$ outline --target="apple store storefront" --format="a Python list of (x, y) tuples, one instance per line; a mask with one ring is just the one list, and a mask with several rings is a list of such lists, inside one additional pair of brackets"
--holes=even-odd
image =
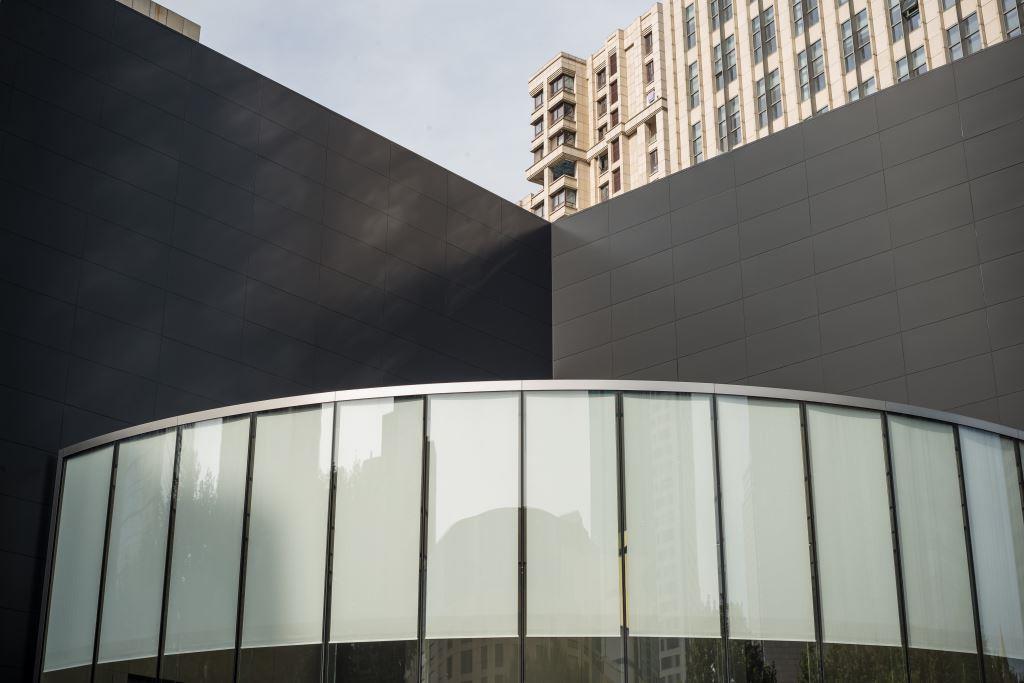
[(43, 682), (136, 681), (331, 681), (501, 683), (751, 681), (1017, 681), (1024, 678), (1024, 527), (1019, 430), (908, 406), (832, 395), (723, 385), (616, 381), (525, 381), (426, 385), (328, 393), (242, 405), (164, 420), (66, 448), (59, 465), (42, 640)]

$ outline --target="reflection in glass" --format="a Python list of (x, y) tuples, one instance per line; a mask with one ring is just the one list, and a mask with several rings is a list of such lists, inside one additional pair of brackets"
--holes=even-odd
[[(331, 457), (333, 404), (258, 415), (256, 429), (242, 639), (243, 650), (239, 666), (242, 680), (256, 680), (266, 671), (288, 672), (288, 680), (317, 680), (319, 676), (320, 646), (322, 632), (326, 538)], [(264, 646), (297, 645), (287, 648)]]
[(778, 640), (811, 641), (815, 639), (813, 616), (800, 416), (798, 404), (736, 397), (718, 397), (718, 424), (729, 625), (729, 636), (738, 640)]
[(631, 683), (666, 683), (670, 681), (677, 683), (719, 683), (722, 669), (721, 639), (707, 638), (649, 637), (641, 638), (629, 637), (629, 663)]
[(114, 672), (153, 676), (155, 672), (159, 635), (171, 490), (172, 490), (176, 432), (169, 431), (124, 442), (120, 445), (110, 528), (109, 545), (99, 645), (99, 663), (96, 672), (96, 681), (122, 677)]
[[(889, 416), (889, 424), (896, 503), (903, 567), (909, 647), (976, 654), (975, 633), (953, 432), (950, 425), (902, 416)], [(930, 660), (921, 652), (917, 661), (924, 663)]]
[(416, 639), (419, 574), (420, 496), (422, 483), (423, 425), (423, 399), (400, 399), (384, 398), (339, 403), (337, 433), (337, 482), (331, 616), (331, 640), (336, 642)]
[(426, 641), (423, 681), (427, 683), (515, 683), (519, 678), (519, 641), (515, 638), (498, 638), (486, 639), (464, 638), (460, 639), (436, 639)]
[(473, 636), (517, 636), (518, 628), (519, 393), (431, 395), (428, 406), (429, 480), (427, 537), (426, 638), (459, 638)]
[(527, 517), (526, 549), (527, 593), (526, 635), (530, 636), (579, 636), (612, 637), (619, 635), (621, 616), (619, 581), (615, 400), (614, 394), (561, 391), (526, 393), (525, 498)]
[(666, 637), (676, 642), (682, 637), (720, 637), (720, 629), (715, 500), (710, 397), (663, 394), (627, 394), (623, 396), (625, 501), (628, 544), (627, 565), (627, 623), (632, 636)]
[(525, 680), (531, 683), (617, 683), (623, 680), (624, 662), (621, 637), (528, 637), (526, 641), (525, 664)]
[(909, 659), (911, 672), (910, 683), (972, 683), (981, 680), (977, 654), (926, 649), (910, 646), (909, 651)]
[(417, 683), (418, 643), (414, 640), (387, 642), (332, 643), (328, 646), (327, 679), (328, 683)]
[(167, 613), (166, 640), (162, 672), (170, 680), (192, 683), (221, 681), (231, 677), (233, 668), (239, 567), (250, 422), (248, 417), (229, 420), (212, 420), (184, 427), (182, 431), (179, 477)]
[(66, 459), (55, 552), (54, 556), (42, 680), (46, 683), (89, 681), (90, 674), (107, 511), (107, 504), (113, 447), (105, 448)]
[[(863, 646), (827, 649), (825, 658), (826, 678), (848, 680), (889, 680), (906, 675), (902, 655), (895, 569), (893, 557), (882, 423), (879, 413), (834, 406), (808, 405), (806, 409), (813, 492), (824, 642)], [(864, 674), (866, 678), (855, 678), (853, 672)]]
[(802, 683), (819, 680), (816, 644), (805, 642), (742, 640), (729, 640), (729, 652), (730, 680), (736, 683)]
[(972, 543), (983, 647), (988, 677), (997, 681), (1018, 681), (1024, 678), (1024, 527), (1015, 451), (1012, 441), (987, 432), (961, 427), (959, 431)]

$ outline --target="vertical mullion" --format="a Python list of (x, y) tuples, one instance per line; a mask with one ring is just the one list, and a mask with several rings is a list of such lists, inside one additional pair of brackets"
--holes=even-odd
[(1020, 495), (1020, 499), (1022, 511), (1022, 516), (1024, 516), (1024, 468), (1022, 468), (1021, 442), (1017, 440), (1013, 440), (1013, 442), (1015, 453), (1015, 458), (1018, 480), (1018, 486)]
[(162, 669), (166, 638), (168, 607), (173, 546), (180, 475), (180, 464), (183, 428), (179, 426), (176, 430), (172, 482), (168, 519), (161, 607), (156, 669), (156, 681), (162, 680)]
[(119, 457), (120, 443), (118, 442), (114, 447), (111, 463), (111, 471), (108, 492), (108, 501), (106, 515), (99, 590), (97, 601), (97, 612), (94, 633), (92, 660), (90, 670), (90, 681), (94, 683), (99, 650), (106, 577), (107, 570), (113, 507), (116, 487), (116, 477)]
[(518, 558), (518, 590), (519, 600), (518, 609), (519, 653), (519, 683), (524, 683), (526, 679), (526, 619), (527, 597), (526, 566), (526, 518), (525, 495), (526, 414), (525, 409), (525, 392), (519, 391), (520, 443), (519, 474), (519, 506), (518, 517), (519, 521)]
[(716, 536), (718, 555), (718, 568), (720, 611), (720, 623), (722, 647), (722, 663), (721, 680), (726, 681), (731, 680), (729, 673), (730, 666), (729, 659), (729, 628), (726, 577), (726, 561), (724, 541), (724, 528), (722, 502), (721, 472), (719, 446), (718, 395), (711, 395), (712, 456), (715, 492)]
[(59, 524), (62, 507), (64, 486), (66, 475), (66, 459), (58, 454), (55, 472), (52, 505), (44, 579), (43, 598), (39, 614), (39, 625), (37, 637), (37, 647), (34, 665), (35, 669), (33, 680), (41, 680), (43, 673), (46, 640), (48, 631), (49, 611), (51, 604), (53, 577), (57, 545), (59, 538)]
[(977, 660), (979, 671), (979, 680), (984, 683), (985, 679), (985, 673), (983, 647), (975, 572), (969, 514), (967, 503), (960, 435), (960, 428), (956, 425), (949, 425), (953, 431), (957, 472), (962, 514), (963, 527), (965, 538), (968, 568), (976, 642)]
[(905, 681), (910, 681), (911, 671), (909, 657), (909, 637), (907, 619), (903, 567), (895, 489), (895, 479), (889, 431), (889, 422), (888, 415), (883, 412), (879, 413), (882, 431), (888, 494), (892, 543), (896, 583), (899, 621), (904, 664)]
[(244, 503), (242, 534), (240, 556), (235, 640), (233, 678), (236, 683), (239, 681), (242, 634), (244, 615), (245, 590), (251, 509), (252, 488), (254, 469), (254, 456), (258, 415), (254, 412), (250, 417), (250, 423)]
[(422, 398), (423, 403), (422, 420), (422, 459), (421, 490), (420, 529), (419, 569), (419, 583), (417, 629), (417, 681), (423, 682), (423, 671), (426, 660), (425, 629), (426, 613), (426, 590), (428, 518), (430, 465), (429, 434), (429, 398), (425, 394)]
[(337, 440), (339, 429), (339, 419), (340, 407), (339, 402), (334, 402), (333, 407), (329, 495), (326, 547), (326, 554), (324, 588), (322, 648), (321, 653), (321, 670), (320, 675), (321, 683), (326, 683), (328, 676), (331, 618), (333, 575), (333, 561), (337, 480)]
[(624, 431), (624, 420), (623, 397), (622, 392), (615, 392), (616, 439), (617, 499), (620, 583), (620, 620), (621, 624), (620, 629), (623, 652), (623, 672), (622, 679), (625, 683), (629, 683), (629, 630), (627, 618), (627, 595), (626, 590), (627, 552), (628, 554), (625, 490)]
[(819, 680), (825, 681), (823, 642), (823, 630), (821, 605), (820, 570), (818, 559), (812, 476), (806, 406), (802, 401), (799, 405), (804, 473), (806, 515), (809, 549), (814, 620), (815, 640), (817, 655)]

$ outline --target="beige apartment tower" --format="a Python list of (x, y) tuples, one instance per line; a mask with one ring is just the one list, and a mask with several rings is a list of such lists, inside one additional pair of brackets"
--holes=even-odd
[(552, 221), (808, 118), (1020, 34), (1024, 0), (669, 0), (655, 5), (625, 28), (616, 30), (599, 49), (585, 59), (561, 52), (530, 78), (532, 160), (525, 176), (540, 187), (519, 204)]

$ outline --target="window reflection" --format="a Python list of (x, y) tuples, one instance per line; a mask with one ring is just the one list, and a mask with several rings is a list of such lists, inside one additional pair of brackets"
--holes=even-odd
[(530, 683), (618, 683), (623, 680), (624, 662), (621, 637), (549, 637), (528, 637), (526, 641), (525, 664), (525, 679)]
[(520, 659), (518, 638), (489, 639), (463, 638), (432, 640), (426, 642), (423, 680), (429, 683), (513, 683), (519, 680)]
[(630, 637), (629, 642), (629, 657), (630, 681), (634, 683), (716, 683), (721, 680), (722, 664), (721, 639), (704, 638), (652, 637), (640, 638)]

